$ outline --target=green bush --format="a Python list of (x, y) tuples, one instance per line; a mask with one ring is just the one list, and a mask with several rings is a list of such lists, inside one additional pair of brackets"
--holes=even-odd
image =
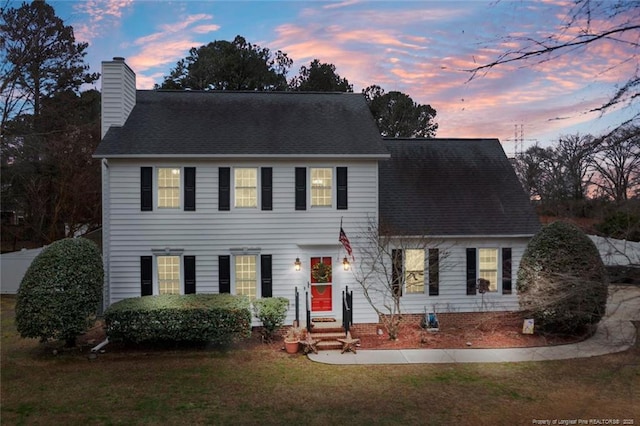
[(254, 315), (262, 322), (263, 326), (262, 332), (264, 340), (268, 342), (272, 341), (275, 334), (278, 329), (283, 326), (289, 306), (289, 300), (282, 297), (274, 297), (272, 298), (265, 298), (254, 300), (253, 305)]
[(50, 339), (65, 340), (68, 345), (73, 345), (77, 336), (83, 333), (94, 324), (101, 297), (103, 286), (103, 264), (99, 250), (93, 242), (85, 239), (65, 239), (56, 242), (44, 249), (33, 261), (27, 270), (19, 288), (16, 301), (16, 327), (21, 336), (27, 338), (39, 338), (43, 341)]
[(607, 216), (602, 223), (595, 225), (596, 230), (604, 234), (605, 236), (618, 239), (625, 239), (631, 241), (640, 241), (640, 215), (619, 211)]
[(251, 331), (251, 316), (249, 300), (245, 297), (226, 294), (192, 294), (188, 295), (171, 295), (149, 296), (125, 299), (111, 305), (105, 312), (105, 321), (109, 339), (136, 343), (145, 342), (198, 342), (227, 343), (236, 337), (248, 337)]
[(590, 326), (597, 324), (605, 313), (608, 281), (606, 270), (595, 244), (578, 228), (567, 223), (555, 222), (543, 228), (529, 243), (521, 261), (518, 273), (517, 289), (520, 307), (535, 320), (536, 329), (547, 333), (577, 334), (587, 331)]

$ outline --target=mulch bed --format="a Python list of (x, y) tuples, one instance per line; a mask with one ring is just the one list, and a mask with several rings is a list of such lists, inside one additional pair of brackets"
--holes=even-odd
[[(455, 327), (441, 327), (438, 332), (431, 332), (423, 329), (416, 323), (401, 323), (399, 336), (398, 340), (390, 340), (385, 331), (381, 334), (364, 334), (352, 333), (353, 337), (361, 339), (359, 349), (443, 349), (466, 348), (503, 348), (545, 346), (573, 343), (584, 340), (588, 335), (578, 337), (564, 336), (546, 336), (537, 334), (527, 335), (522, 334), (522, 323), (518, 321), (505, 321), (489, 325), (483, 324), (475, 326)], [(255, 350), (281, 350), (284, 344), (280, 338), (268, 344), (263, 343), (259, 333), (254, 330), (251, 338), (241, 340), (231, 345), (235, 348)], [(93, 329), (78, 338), (78, 345), (88, 350), (103, 341), (106, 336), (102, 324), (98, 323)], [(167, 347), (140, 345), (124, 345), (120, 343), (111, 343), (104, 349), (108, 352), (119, 352), (155, 350), (167, 349)]]

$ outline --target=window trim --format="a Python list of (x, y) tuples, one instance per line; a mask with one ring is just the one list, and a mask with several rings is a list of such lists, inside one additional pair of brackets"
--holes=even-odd
[[(405, 248), (403, 255), (403, 274), (404, 294), (409, 295), (424, 295), (427, 283), (426, 280), (426, 270), (425, 266), (426, 258), (426, 254), (424, 249), (416, 248)], [(420, 273), (420, 270), (409, 270), (407, 267), (407, 262), (409, 257), (407, 252), (409, 251), (422, 252), (422, 291), (416, 291), (410, 292), (408, 284), (408, 272), (416, 272)]]
[[(233, 208), (236, 209), (246, 210), (249, 209), (257, 209), (261, 204), (260, 194), (261, 182), (260, 176), (261, 174), (260, 169), (262, 168), (256, 166), (248, 167), (242, 166), (232, 167), (233, 172), (231, 190), (232, 188)], [(253, 170), (255, 173), (255, 186), (251, 187), (238, 187), (236, 177), (237, 179), (236, 172), (240, 170)], [(248, 206), (237, 206), (237, 189), (249, 189), (253, 188), (255, 192), (255, 201), (254, 205)]]
[[(183, 193), (185, 184), (184, 181), (184, 171), (182, 166), (156, 166), (154, 169), (153, 191), (156, 196), (155, 204), (155, 208), (159, 211), (177, 211), (183, 209), (184, 199)], [(160, 206), (160, 169), (179, 170), (180, 174), (178, 190), (178, 205), (174, 207)]]
[(161, 279), (160, 278), (160, 259), (165, 258), (173, 258), (177, 259), (177, 267), (179, 268), (178, 287), (178, 293), (166, 293), (169, 294), (173, 294), (184, 295), (184, 272), (183, 259), (182, 255), (170, 254), (164, 254), (155, 256), (154, 287), (154, 295), (161, 295), (160, 288)]
[[(501, 288), (501, 252), (499, 247), (478, 247), (476, 256), (477, 258), (477, 279), (483, 278), (481, 277), (482, 272), (487, 272), (495, 273), (495, 287), (493, 290), (490, 282), (488, 293), (498, 293)], [(495, 269), (481, 269), (481, 257), (480, 252), (483, 250), (487, 251), (492, 250), (495, 254)]]
[[(479, 246), (466, 248), (467, 256), (467, 280), (472, 271), (475, 275), (475, 279), (473, 292), (469, 291), (471, 290), (468, 283), (466, 295), (471, 296), (479, 294), (478, 289), (478, 280), (480, 278), (480, 250), (495, 250), (497, 255), (496, 274), (496, 286), (495, 290), (490, 290), (485, 294), (510, 295), (515, 294), (514, 288), (515, 278), (513, 272), (513, 248), (510, 246), (495, 245), (497, 246)], [(505, 272), (510, 272), (511, 274), (509, 281), (512, 287), (505, 292)], [(510, 267), (505, 269), (504, 257), (505, 253), (509, 253), (510, 257)], [(468, 263), (471, 255), (475, 258), (475, 267), (473, 271), (469, 269)]]
[(255, 299), (261, 298), (261, 272), (259, 267), (260, 265), (260, 257), (259, 253), (254, 252), (250, 252), (232, 253), (231, 259), (232, 261), (230, 266), (231, 280), (230, 286), (231, 294), (239, 295), (238, 290), (238, 280), (236, 271), (237, 269), (237, 262), (238, 258), (243, 257), (253, 257), (254, 261), (255, 273)]
[[(329, 166), (317, 166), (315, 167), (308, 167), (307, 175), (308, 183), (309, 181), (308, 190), (307, 200), (310, 208), (329, 209), (335, 208), (336, 194), (336, 168)], [(314, 186), (312, 177), (313, 173), (313, 170), (323, 170), (330, 170), (331, 174), (330, 184), (331, 184), (330, 188), (329, 188), (331, 192), (330, 197), (330, 204), (326, 205), (313, 205), (313, 196)], [(323, 186), (322, 188), (324, 189), (328, 188)]]

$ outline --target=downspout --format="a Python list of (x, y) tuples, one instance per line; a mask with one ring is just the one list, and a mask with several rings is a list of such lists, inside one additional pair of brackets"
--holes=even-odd
[(110, 208), (109, 204), (110, 194), (110, 183), (109, 164), (107, 159), (103, 157), (102, 162), (102, 251), (104, 274), (103, 300), (102, 307), (103, 313), (110, 304), (110, 225), (110, 213), (109, 215)]
[(109, 339), (108, 336), (105, 340), (100, 343), (93, 348), (91, 349), (91, 353), (96, 353), (109, 343)]

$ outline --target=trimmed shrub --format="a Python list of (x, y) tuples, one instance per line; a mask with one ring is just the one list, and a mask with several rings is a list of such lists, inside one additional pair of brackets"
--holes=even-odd
[(289, 300), (282, 297), (273, 297), (258, 299), (253, 301), (253, 308), (254, 314), (263, 324), (262, 334), (264, 341), (271, 342), (277, 330), (283, 326), (289, 306)]
[(576, 226), (561, 222), (555, 222), (543, 228), (529, 243), (521, 261), (518, 273), (517, 289), (520, 307), (535, 320), (536, 329), (547, 333), (579, 334), (589, 330), (590, 326), (597, 324), (605, 313), (606, 305), (608, 281), (606, 270), (595, 244)]
[(65, 340), (68, 346), (74, 345), (76, 337), (85, 332), (94, 324), (101, 297), (103, 286), (103, 265), (101, 255), (95, 243), (80, 238), (59, 240), (46, 248), (35, 258), (27, 270), (19, 288), (16, 301), (16, 327), (21, 336), (27, 338), (40, 338), (42, 342), (51, 339)]
[(148, 296), (126, 299), (113, 304), (104, 312), (108, 338), (117, 341), (125, 341), (134, 343), (175, 341), (176, 342), (207, 342), (225, 344), (237, 337), (249, 337), (251, 330), (251, 321), (250, 302), (246, 297), (227, 294), (190, 294), (188, 295), (170, 295)]

